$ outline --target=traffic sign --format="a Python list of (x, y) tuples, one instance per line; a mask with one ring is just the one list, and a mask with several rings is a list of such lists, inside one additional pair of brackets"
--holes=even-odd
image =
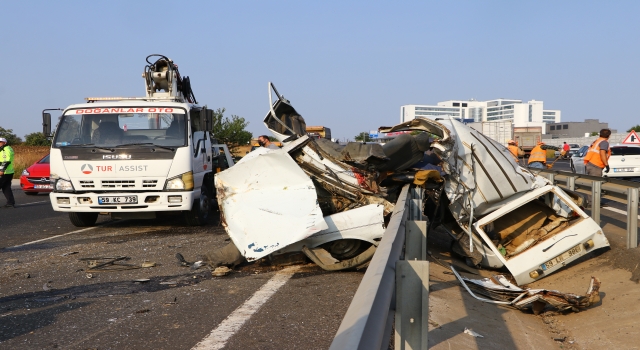
[(625, 144), (640, 144), (640, 138), (634, 130), (632, 130), (623, 141), (622, 143)]

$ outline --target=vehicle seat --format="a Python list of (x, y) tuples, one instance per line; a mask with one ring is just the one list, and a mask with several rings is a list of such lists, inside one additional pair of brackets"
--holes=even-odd
[(123, 134), (123, 130), (119, 127), (117, 123), (113, 122), (108, 122), (104, 121), (106, 122), (101, 122), (97, 129), (93, 132), (92, 141), (95, 144), (108, 144), (113, 145), (120, 144), (122, 140)]

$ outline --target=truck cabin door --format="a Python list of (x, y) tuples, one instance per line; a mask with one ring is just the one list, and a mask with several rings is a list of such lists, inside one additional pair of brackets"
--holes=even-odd
[(206, 107), (204, 108), (195, 108), (191, 109), (190, 114), (191, 139), (192, 143), (192, 166), (194, 178), (194, 185), (196, 189), (203, 184), (204, 175), (212, 170), (211, 161), (211, 142), (207, 128), (209, 127), (206, 122)]

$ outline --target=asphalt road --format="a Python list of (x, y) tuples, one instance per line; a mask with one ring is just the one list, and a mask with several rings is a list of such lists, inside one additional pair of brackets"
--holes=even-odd
[[(179, 266), (174, 256), (179, 251), (189, 260), (195, 260), (196, 255), (227, 244), (228, 238), (223, 229), (215, 221), (204, 227), (187, 227), (179, 216), (168, 216), (155, 220), (112, 220), (104, 215), (100, 217), (98, 226), (83, 231), (71, 225), (66, 214), (53, 212), (46, 195), (27, 196), (14, 189), (17, 205), (15, 209), (0, 209), (1, 236), (0, 255), (0, 349), (190, 349), (203, 341), (207, 349), (287, 349), (328, 348), (360, 282), (364, 271), (338, 272), (328, 273), (311, 264), (305, 263), (287, 267), (270, 265), (267, 261), (242, 264), (226, 277), (214, 277), (205, 267), (195, 270)], [(127, 256), (122, 270), (92, 272), (85, 258), (103, 262), (98, 258)], [(137, 269), (143, 262), (154, 262), (154, 267)]]

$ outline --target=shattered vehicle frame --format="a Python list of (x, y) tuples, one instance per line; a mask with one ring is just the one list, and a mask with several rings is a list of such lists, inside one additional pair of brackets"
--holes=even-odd
[[(561, 189), (542, 177), (517, 164), (506, 147), (452, 118), (437, 121), (421, 117), (392, 127), (379, 128), (379, 132), (420, 131), (417, 135), (403, 134), (384, 145), (353, 142), (343, 146), (324, 139), (307, 137), (305, 120), (269, 82), (269, 110), (263, 123), (284, 146), (280, 149), (260, 148), (248, 154), (233, 167), (216, 175), (215, 181), (223, 226), (242, 255), (250, 261), (273, 255), (301, 252), (325, 270), (338, 270), (360, 266), (370, 260), (382, 236), (402, 184), (411, 183), (424, 187), (436, 204), (434, 212), (429, 212), (425, 202), (425, 211), (432, 225), (438, 224), (455, 239), (453, 251), (465, 257), (468, 265), (509, 270), (518, 285), (530, 283), (559, 269), (586, 254), (609, 245), (601, 227), (581, 209), (579, 196)], [(435, 171), (433, 162), (422, 166), (432, 151), (438, 157)], [(278, 97), (273, 103), (272, 92)]]
[[(374, 159), (381, 161), (385, 158), (384, 153), (376, 147), (366, 147), (361, 151), (357, 145), (340, 151), (330, 140), (316, 140), (306, 135), (304, 120), (284, 97), (269, 84), (270, 110), (263, 122), (276, 138), (285, 144), (281, 149), (259, 148), (241, 159), (235, 166), (217, 174), (215, 180), (223, 226), (242, 255), (249, 261), (257, 260), (271, 254), (275, 255), (294, 252), (302, 252), (314, 262), (326, 270), (338, 270), (360, 266), (370, 260), (385, 230), (385, 219), (393, 212), (392, 196), (377, 184), (378, 172), (368, 168), (367, 160), (375, 163)], [(278, 97), (275, 103), (271, 103), (272, 89)]]
[(446, 174), (443, 191), (446, 196), (441, 196), (455, 222), (443, 223), (443, 227), (453, 236), (457, 243), (453, 250), (466, 257), (469, 264), (492, 268), (507, 267), (518, 285), (530, 283), (559, 269), (593, 250), (609, 246), (608, 241), (599, 225), (581, 209), (579, 199), (570, 195), (544, 178), (516, 164), (506, 147), (452, 118), (437, 121), (424, 118), (415, 119), (392, 127), (380, 128), (380, 132), (409, 131), (423, 131), (440, 137), (431, 145), (443, 162), (443, 169)]

